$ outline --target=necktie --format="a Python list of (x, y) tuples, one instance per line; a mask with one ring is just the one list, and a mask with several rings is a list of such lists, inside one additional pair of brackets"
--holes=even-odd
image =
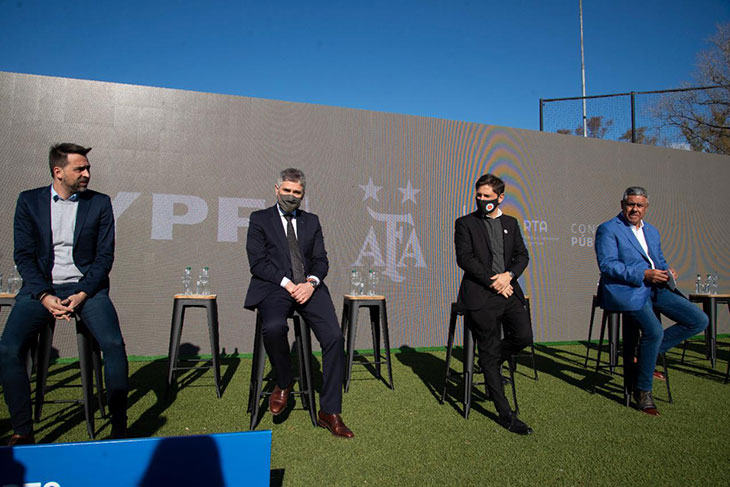
[(289, 247), (292, 266), (293, 277), (292, 281), (296, 284), (306, 282), (306, 276), (304, 266), (293, 225), (292, 220), (293, 215), (283, 215), (287, 221), (287, 239)]

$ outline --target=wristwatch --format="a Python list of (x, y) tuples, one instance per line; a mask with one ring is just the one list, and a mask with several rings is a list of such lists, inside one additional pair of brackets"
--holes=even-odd
[(515, 277), (515, 276), (514, 272), (510, 271), (508, 271), (509, 274), (512, 279), (516, 278)]
[(317, 284), (315, 280), (313, 279), (307, 280), (307, 282), (315, 289), (317, 288)]

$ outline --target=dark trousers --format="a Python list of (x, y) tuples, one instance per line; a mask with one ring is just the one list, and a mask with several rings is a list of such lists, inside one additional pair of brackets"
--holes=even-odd
[(288, 333), (287, 317), (292, 309), (296, 310), (310, 326), (321, 347), (323, 380), (320, 398), (320, 406), (322, 411), (329, 414), (341, 413), (343, 383), (345, 367), (344, 341), (330, 296), (325, 287), (317, 289), (307, 303), (300, 305), (282, 288), (261, 302), (258, 307), (262, 322), (262, 330), (265, 348), (275, 374), (277, 384), (281, 389), (289, 386), (293, 380)]
[[(10, 413), (11, 425), (16, 433), (26, 435), (32, 433), (32, 420), (30, 386), (25, 363), (28, 344), (53, 317), (39, 301), (28, 294), (18, 294), (0, 341), (0, 370), (5, 400)], [(128, 366), (124, 342), (121, 333), (117, 314), (106, 289), (86, 299), (77, 310), (78, 315), (100, 345), (105, 364), (104, 368), (108, 402), (112, 425), (119, 426), (126, 426), (126, 418), (128, 383)], [(55, 286), (55, 293), (59, 298), (64, 299), (73, 293), (74, 284)]]
[[(474, 335), (478, 348), (480, 366), (484, 373), (488, 390), (499, 416), (506, 416), (512, 412), (504, 393), (501, 372), (501, 364), (511, 356), (532, 343), (532, 332), (529, 313), (526, 307), (514, 294), (508, 298), (494, 294), (487, 301), (484, 307), (477, 310), (467, 310), (465, 314), (466, 322)], [(504, 332), (504, 337), (502, 340), (500, 325)]]

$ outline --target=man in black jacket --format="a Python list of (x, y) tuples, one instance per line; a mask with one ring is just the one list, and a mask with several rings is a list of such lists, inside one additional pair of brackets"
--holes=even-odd
[[(480, 365), (484, 372), (488, 390), (499, 416), (498, 422), (511, 432), (526, 435), (534, 431), (518, 419), (512, 410), (504, 394), (500, 364), (532, 342), (531, 324), (524, 294), (517, 280), (527, 266), (529, 257), (520, 232), (517, 220), (502, 213), (498, 206), (504, 199), (504, 181), (491, 174), (485, 174), (475, 183), (477, 211), (455, 220), (455, 247), (458, 266), (465, 272), (459, 291), (458, 304), (465, 312), (465, 322), (474, 335), (478, 346)], [(504, 339), (500, 338), (500, 324), (504, 330)]]

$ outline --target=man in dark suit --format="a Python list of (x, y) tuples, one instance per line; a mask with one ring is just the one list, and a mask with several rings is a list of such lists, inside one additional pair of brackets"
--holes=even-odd
[(286, 406), (293, 383), (289, 352), (287, 317), (292, 309), (296, 309), (311, 327), (322, 348), (323, 366), (323, 380), (317, 424), (328, 429), (336, 436), (349, 438), (354, 436), (341, 419), (342, 390), (344, 371), (344, 340), (327, 287), (323, 281), (328, 272), (328, 260), (318, 216), (298, 209), (306, 189), (303, 171), (291, 168), (282, 171), (275, 187), (277, 203), (270, 208), (254, 212), (250, 217), (246, 248), (252, 277), (245, 301), (246, 309), (257, 309), (261, 316), (264, 345), (276, 376), (276, 386), (269, 400), (269, 408), (273, 415), (279, 415)]
[[(641, 187), (635, 186), (626, 189), (621, 202), (622, 211), (615, 217), (599, 226), (596, 233), (595, 251), (601, 273), (598, 294), (601, 307), (608, 310), (623, 312), (625, 323), (635, 323), (641, 331), (634, 396), (638, 409), (650, 415), (659, 415), (652, 396), (653, 379), (657, 356), (706, 328), (709, 322), (707, 316), (696, 306), (689, 302), (675, 287), (676, 272), (668, 266), (661, 248), (661, 238), (657, 229), (642, 220), (649, 205), (647, 190)], [(663, 314), (677, 323), (665, 330), (655, 312)]]
[(18, 198), (14, 220), (14, 258), (23, 281), (0, 341), (0, 369), (4, 394), (14, 432), (8, 445), (34, 444), (31, 411), (30, 387), (25, 365), (26, 345), (49, 320), (70, 320), (73, 315), (79, 315), (98, 342), (105, 358), (105, 376), (113, 439), (126, 436), (126, 411), (128, 367), (125, 348), (116, 311), (109, 297), (109, 273), (113, 265), (115, 228), (111, 202), (109, 196), (87, 189), (90, 176), (90, 165), (86, 156), (90, 149), (69, 142), (50, 147), (49, 161), (53, 185), (22, 192)]
[[(517, 280), (527, 266), (529, 257), (520, 232), (517, 220), (502, 213), (498, 206), (504, 199), (504, 181), (491, 174), (484, 174), (475, 184), (477, 211), (455, 220), (455, 244), (457, 263), (464, 272), (457, 303), (465, 312), (465, 322), (474, 334), (478, 348), (480, 365), (484, 373), (488, 390), (499, 416), (498, 422), (511, 432), (524, 435), (533, 433), (532, 429), (522, 422), (511, 409), (504, 393), (501, 372), (502, 363), (532, 342), (532, 330), (524, 294)], [(500, 339), (500, 324), (504, 331), (504, 338)]]

